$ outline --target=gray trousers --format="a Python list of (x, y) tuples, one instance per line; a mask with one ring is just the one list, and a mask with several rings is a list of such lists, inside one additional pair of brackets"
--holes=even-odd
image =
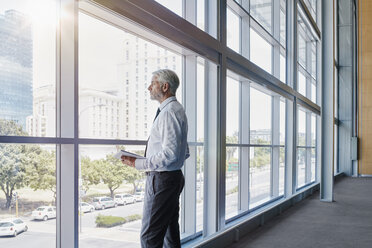
[(180, 242), (180, 234), (178, 221), (179, 217), (179, 200), (180, 194), (184, 186), (184, 177), (181, 170), (176, 171), (162, 172), (147, 172), (146, 185), (146, 190), (144, 200), (143, 215), (141, 233), (141, 248), (162, 248), (163, 246), (167, 248), (177, 248), (181, 247)]

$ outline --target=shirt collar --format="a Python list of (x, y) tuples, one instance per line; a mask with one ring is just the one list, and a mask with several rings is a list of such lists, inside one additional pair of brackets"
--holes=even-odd
[(169, 97), (161, 103), (159, 107), (160, 111), (162, 111), (165, 106), (169, 103), (173, 101), (177, 101), (176, 97), (174, 96), (170, 96), (172, 97)]

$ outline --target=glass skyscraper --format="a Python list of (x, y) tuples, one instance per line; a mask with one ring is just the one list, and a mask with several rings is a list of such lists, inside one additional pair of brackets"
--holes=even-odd
[(32, 115), (33, 107), (33, 49), (32, 26), (31, 20), (24, 14), (15, 10), (7, 10), (4, 14), (0, 14), (0, 86), (3, 90), (0, 93), (0, 118), (15, 121), (25, 129), (26, 119), (27, 115)]

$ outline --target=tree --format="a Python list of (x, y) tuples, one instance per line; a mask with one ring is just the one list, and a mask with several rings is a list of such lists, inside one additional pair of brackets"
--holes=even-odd
[(53, 192), (54, 202), (56, 202), (56, 169), (55, 152), (51, 152), (44, 150), (41, 147), (34, 145), (28, 147), (27, 152), (28, 156), (25, 157), (27, 181), (28, 186), (35, 191), (40, 189), (41, 190), (49, 190)]
[(120, 187), (123, 182), (125, 178), (126, 170), (126, 166), (123, 165), (119, 159), (114, 158), (112, 154), (108, 155), (107, 155), (105, 159), (98, 160), (98, 166), (103, 183), (106, 184), (110, 191), (111, 197), (115, 196), (114, 195), (114, 191)]
[[(0, 189), (4, 192), (6, 199), (6, 203), (5, 207), (8, 208), (10, 207), (14, 190), (23, 187), (25, 184), (25, 174), (26, 172), (25, 163), (23, 163), (25, 157), (27, 157), (25, 145), (0, 144)], [(0, 119), (0, 135), (19, 136), (26, 136), (27, 134), (22, 131), (22, 127), (18, 125), (13, 121), (6, 120)]]
[(99, 161), (95, 160), (93, 161), (88, 157), (84, 157), (82, 158), (81, 159), (81, 169), (82, 187), (85, 192), (89, 191), (89, 186), (99, 184), (101, 179), (100, 174), (99, 165)]

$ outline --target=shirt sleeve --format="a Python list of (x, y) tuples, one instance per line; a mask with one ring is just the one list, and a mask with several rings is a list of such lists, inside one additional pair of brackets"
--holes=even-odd
[(161, 169), (167, 167), (178, 160), (181, 153), (182, 129), (182, 125), (173, 112), (166, 111), (160, 120), (159, 118), (159, 124), (161, 140), (161, 144), (162, 148), (161, 151), (155, 154), (148, 158), (144, 159), (136, 159), (135, 164), (136, 169), (141, 170), (145, 170), (152, 171)]

